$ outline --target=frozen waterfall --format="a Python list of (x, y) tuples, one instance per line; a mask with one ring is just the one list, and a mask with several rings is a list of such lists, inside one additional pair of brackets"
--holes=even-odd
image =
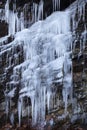
[[(53, 101), (57, 93), (56, 91), (55, 84), (59, 84), (63, 83), (62, 95), (64, 104), (65, 104), (65, 114), (67, 111), (68, 97), (71, 96), (72, 86), (72, 68), (71, 55), (70, 57), (72, 50), (72, 35), (70, 31), (70, 17), (69, 12), (65, 11), (66, 12), (58, 12), (54, 13), (50, 16), (44, 21), (40, 22), (42, 21), (37, 22), (28, 29), (26, 29), (16, 34), (14, 44), (23, 42), (23, 46), (25, 59), (24, 63), (21, 64), (15, 67), (14, 70), (13, 77), (17, 74), (18, 70), (22, 69), (21, 70), (21, 83), (22, 85), (19, 92), (18, 110), (19, 124), (21, 124), (21, 119), (22, 115), (21, 115), (25, 104), (23, 99), (26, 98), (24, 97), (30, 98), (32, 107), (32, 123), (35, 124), (39, 122), (41, 122), (45, 120), (46, 110), (46, 104), (47, 106), (48, 112), (56, 105)], [(14, 84), (15, 82), (15, 77), (14, 79)]]
[[(72, 76), (72, 52), (73, 36), (74, 32), (78, 25), (80, 20), (81, 19), (85, 20), (85, 12), (82, 18), (82, 12), (84, 11), (84, 7), (85, 6), (81, 7), (79, 2), (75, 5), (78, 7), (72, 10), (73, 5), (68, 9), (64, 11), (59, 11), (55, 12), (55, 11), (60, 9), (60, 0), (52, 0), (53, 4), (53, 10), (54, 13), (52, 14), (44, 20), (43, 19), (44, 2), (42, 0), (38, 3), (33, 3), (30, 14), (29, 10), (29, 4), (25, 4), (25, 5), (19, 15), (17, 14), (15, 2), (12, 10), (9, 9), (9, 0), (7, 0), (5, 6), (5, 12), (3, 13), (6, 17), (1, 17), (2, 12), (0, 9), (0, 19), (5, 20), (8, 25), (8, 36), (0, 38), (0, 61), (2, 62), (5, 57), (6, 61), (5, 67), (3, 73), (8, 74), (10, 66), (12, 70), (12, 75), (10, 75), (9, 82), (6, 82), (6, 89), (4, 92), (6, 106), (5, 108), (5, 112), (8, 117), (12, 107), (13, 103), (13, 99), (17, 92), (17, 109), (19, 122), (19, 126), (21, 126), (21, 122), (23, 117), (27, 116), (28, 118), (32, 118), (32, 124), (34, 125), (38, 123), (43, 123), (46, 118), (46, 114), (52, 113), (52, 110), (59, 110), (59, 107), (62, 106), (64, 110), (62, 115), (57, 119), (68, 116), (68, 105), (72, 104), (73, 93)], [(85, 31), (81, 35), (82, 40), (80, 44), (80, 50), (79, 55), (85, 47), (87, 31), (85, 24)], [(15, 116), (12, 111), (10, 116), (10, 120), (11, 124), (14, 124)], [(76, 21), (75, 18), (76, 12), (78, 10), (79, 17)], [(73, 49), (76, 45), (74, 41)], [(3, 74), (3, 80), (6, 75)], [(13, 37), (9, 37), (12, 33)], [(32, 12), (32, 17), (31, 15)], [(27, 21), (26, 19), (27, 16)]]

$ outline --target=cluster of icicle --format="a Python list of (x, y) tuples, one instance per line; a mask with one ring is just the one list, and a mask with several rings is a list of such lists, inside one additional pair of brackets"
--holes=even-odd
[[(11, 34), (16, 34), (14, 33), (22, 30), (27, 27), (28, 27), (33, 23), (40, 20), (43, 20), (43, 11), (44, 1), (42, 0), (40, 0), (39, 4), (35, 3), (33, 3), (33, 7), (30, 7), (32, 8), (30, 13), (29, 11), (29, 2), (27, 5), (26, 3), (24, 7), (23, 8), (23, 12), (22, 10), (19, 17), (18, 14), (16, 7), (16, 2), (17, 1), (13, 2), (13, 10), (10, 10), (9, 8), (10, 0), (7, 0), (5, 5), (5, 12), (4, 11), (4, 10), (0, 10), (0, 18), (1, 20), (5, 20), (8, 24), (8, 32), (9, 36)], [(61, 0), (53, 0), (53, 12), (59, 9), (60, 1)], [(4, 17), (4, 12), (5, 14), (5, 15)], [(28, 14), (27, 15), (27, 16), (24, 15)]]
[(10, 0), (7, 0), (5, 6), (5, 20), (8, 24), (8, 33), (9, 35), (14, 34), (16, 33), (14, 32), (22, 31), (20, 30), (24, 29), (24, 20), (23, 22), (24, 19), (22, 11), (19, 19), (18, 16), (18, 15), (16, 11), (16, 5), (17, 4), (13, 3), (13, 10), (10, 10), (9, 6), (10, 4)]
[[(18, 13), (16, 9), (16, 3), (13, 3), (13, 10), (10, 10), (9, 7), (10, 1), (8, 0), (7, 1), (5, 5), (5, 19), (8, 24), (8, 28), (9, 28), (8, 32), (9, 36), (11, 34), (16, 34), (14, 33), (20, 31), (29, 26), (30, 26), (30, 24), (35, 22), (41, 19), (43, 19), (43, 0), (40, 1), (39, 5), (35, 3), (33, 3), (33, 7), (32, 12), (27, 11), (29, 10), (29, 4), (25, 4), (24, 9), (23, 7), (23, 11), (21, 11), (20, 15), (18, 18)], [(28, 14), (27, 15), (27, 16), (24, 15)], [(31, 15), (32, 13), (32, 17)], [(28, 18), (28, 22), (27, 20)]]
[[(85, 6), (87, 2), (87, 0), (82, 0), (84, 1), (81, 0), (77, 1), (79, 0), (76, 1), (71, 5), (69, 9), (66, 10), (70, 10), (71, 14), (71, 25), (72, 31), (75, 36), (75, 41), (73, 47), (74, 51), (75, 49), (75, 48), (77, 40), (81, 41), (80, 42), (80, 51), (79, 53), (80, 55), (85, 48), (85, 45), (87, 36), (87, 32), (86, 19), (85, 20), (86, 16), (86, 6)], [(79, 23), (82, 22), (84, 23), (83, 28), (83, 32), (80, 32), (82, 33), (78, 35), (82, 35), (81, 36), (77, 38), (76, 31), (76, 30), (79, 26)], [(81, 39), (78, 39), (79, 38)]]
[[(15, 76), (18, 76), (18, 73), (21, 72), (21, 87), (19, 92), (18, 107), (18, 111), (19, 125), (21, 125), (21, 119), (24, 115), (24, 111), (26, 110), (26, 114), (29, 118), (30, 113), (32, 113), (32, 123), (35, 124), (39, 122), (43, 122), (45, 119), (46, 113), (46, 109), (49, 111), (54, 108), (55, 105), (58, 109), (58, 105), (60, 104), (60, 101), (64, 103), (65, 110), (64, 113), (66, 116), (67, 112), (68, 101), (72, 101), (73, 90), (72, 83), (72, 63), (71, 59), (72, 49), (72, 35), (70, 27), (70, 21), (71, 17), (70, 15), (72, 15), (73, 27), (73, 31), (74, 30), (75, 20), (73, 17), (75, 16), (75, 12), (72, 14), (71, 7), (70, 9), (65, 11), (66, 12), (58, 12), (54, 13), (43, 21), (41, 21), (37, 22), (28, 29), (25, 29), (15, 35), (15, 39), (10, 45), (14, 46), (18, 44), (20, 45), (22, 42), (23, 46), (24, 56), (25, 58), (23, 63), (14, 67), (14, 71), (12, 76), (13, 81), (12, 81), (15, 85), (16, 81)], [(9, 24), (9, 29), (9, 33), (13, 34), (16, 31), (13, 29), (17, 28), (19, 32), (19, 25), (20, 25), (21, 31), (24, 27), (24, 23), (22, 26), (22, 23), (17, 25), (17, 27), (15, 27), (15, 20), (16, 13), (12, 12), (13, 11), (10, 12), (12, 17), (10, 20), (9, 16), (9, 7), (8, 0), (6, 4), (6, 19)], [(39, 13), (37, 17), (37, 8), (38, 8), (36, 4), (34, 4), (34, 8), (35, 12), (34, 17), (35, 21), (40, 18), (40, 15), (43, 14), (42, 4), (39, 5)], [(62, 83), (63, 84), (62, 93), (62, 100), (57, 96), (59, 96), (57, 92), (56, 93), (56, 88), (55, 84), (60, 84)], [(10, 98), (10, 102), (12, 97), (14, 96), (16, 88), (12, 88), (12, 90), (7, 94)], [(6, 104), (6, 112), (8, 116), (9, 104), (9, 99), (7, 99)], [(24, 98), (27, 97), (27, 106), (26, 107), (25, 102)], [(85, 37), (86, 32), (87, 31), (83, 32), (82, 36)], [(29, 98), (31, 101), (31, 106), (28, 102)], [(23, 17), (22, 16), (19, 23), (21, 22)], [(13, 18), (14, 22), (10, 23)], [(54, 6), (54, 10), (56, 10), (56, 6)], [(55, 98), (57, 98), (58, 99), (54, 102)], [(10, 103), (10, 107), (11, 107), (11, 103)], [(43, 1), (40, 2), (43, 3)], [(12, 32), (10, 32), (11, 29)], [(13, 121), (13, 116), (12, 119)]]
[[(14, 83), (16, 82), (15, 80), (15, 76), (20, 70), (21, 74), (21, 83), (22, 85), (20, 91), (19, 90), (18, 109), (19, 125), (21, 125), (21, 118), (23, 115), (25, 108), (27, 112), (28, 117), (31, 112), (32, 114), (32, 123), (35, 124), (39, 122), (43, 122), (45, 119), (46, 111), (46, 107), (47, 105), (47, 110), (54, 109), (54, 106), (58, 107), (59, 101), (58, 100), (54, 102), (54, 98), (55, 99), (57, 95), (55, 83), (58, 84), (63, 84), (62, 93), (63, 102), (65, 107), (65, 113), (66, 115), (67, 111), (68, 98), (72, 99), (72, 64), (70, 54), (71, 56), (72, 48), (72, 36), (70, 30), (70, 19), (69, 12), (65, 11), (66, 12), (58, 12), (53, 14), (44, 21), (40, 21), (36, 23), (31, 27), (20, 32), (16, 34), (14, 44), (19, 43), (23, 43), (24, 53), (25, 58), (23, 63), (15, 67), (14, 66), (14, 71), (13, 75), (14, 79)], [(27, 97), (27, 102), (30, 98), (31, 102), (31, 105), (26, 108), (24, 98)]]
[(53, 0), (53, 11), (59, 10), (60, 8), (60, 1), (62, 0)]

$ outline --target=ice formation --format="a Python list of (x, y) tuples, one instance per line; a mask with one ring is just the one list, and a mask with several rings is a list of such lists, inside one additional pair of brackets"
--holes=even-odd
[(38, 13), (38, 20), (40, 20), (40, 17), (43, 21), (43, 0), (41, 0), (39, 4)]
[[(19, 32), (15, 35), (15, 39), (14, 44), (23, 42), (24, 53), (25, 57), (25, 62), (15, 67), (14, 70), (13, 77), (17, 74), (18, 70), (22, 69), (21, 70), (21, 74), (22, 78), (21, 80), (22, 84), (19, 94), (18, 109), (19, 124), (21, 124), (22, 108), (24, 103), (23, 102), (24, 97), (30, 98), (32, 106), (32, 121), (34, 124), (38, 122), (41, 122), (45, 120), (46, 110), (46, 103), (48, 111), (54, 107), (52, 106), (54, 106), (53, 99), (55, 99), (56, 91), (54, 87), (55, 83), (59, 84), (63, 81), (63, 101), (65, 104), (65, 114), (67, 111), (68, 98), (71, 94), (72, 86), (72, 73), (71, 75), (72, 70), (71, 68), (72, 64), (70, 55), (72, 51), (72, 35), (70, 31), (70, 16), (69, 12), (65, 11), (66, 12), (57, 12), (48, 17), (45, 21), (41, 21), (37, 22), (31, 27), (20, 32)], [(50, 22), (49, 26), (47, 26), (49, 22), (50, 20)], [(14, 83), (16, 82), (14, 78)], [(64, 28), (63, 24), (65, 24)], [(51, 105), (49, 104), (53, 104), (53, 105)]]
[[(63, 88), (62, 89), (62, 101), (61, 101), (64, 105), (64, 109), (65, 109), (63, 117), (67, 116), (67, 108), (69, 99), (72, 103), (73, 88), (72, 83), (72, 63), (71, 59), (72, 51), (72, 44), (73, 42), (71, 29), (70, 24), (72, 18), (72, 30), (74, 31), (77, 26), (78, 22), (79, 24), (79, 19), (76, 23), (75, 18), (75, 12), (74, 14), (71, 8), (66, 10), (67, 11), (56, 12), (51, 15), (44, 20), (40, 21), (38, 20), (43, 19), (43, 1), (41, 0), (39, 4), (39, 5), (35, 3), (34, 2), (32, 11), (34, 12), (33, 14), (32, 21), (33, 21), (37, 22), (30, 27), (31, 28), (25, 29), (24, 30), (25, 26), (24, 16), (23, 12), (21, 12), (21, 16), (22, 17), (18, 18), (17, 14), (14, 10), (12, 11), (9, 10), (9, 0), (7, 0), (5, 7), (5, 19), (8, 24), (9, 28), (9, 34), (14, 34), (17, 30), (17, 33), (13, 36), (15, 37), (14, 41), (8, 44), (9, 45), (4, 45), (3, 41), (7, 41), (9, 36), (7, 36), (4, 38), (0, 39), (1, 50), (0, 55), (6, 51), (7, 51), (8, 55), (7, 54), (8, 68), (6, 65), (5, 72), (12, 64), (11, 62), (12, 58), (9, 53), (10, 49), (13, 54), (14, 52), (15, 61), (13, 62), (17, 63), (18, 61), (18, 57), (17, 50), (12, 48), (17, 46), (18, 45), (23, 47), (24, 62), (20, 64), (15, 66), (13, 70), (13, 74), (11, 77), (11, 81), (8, 85), (10, 86), (10, 92), (6, 89), (5, 94), (4, 92), (6, 99), (6, 113), (8, 117), (9, 108), (10, 110), (11, 106), (11, 100), (14, 96), (16, 89), (14, 85), (18, 83), (19, 72), (21, 76), (21, 88), (19, 88), (18, 110), (19, 125), (21, 125), (21, 118), (23, 117), (23, 113), (25, 106), (25, 100), (23, 99), (27, 98), (27, 103), (29, 99), (31, 102), (31, 104), (27, 104), (28, 109), (27, 112), (28, 118), (31, 110), (32, 112), (32, 124), (36, 124), (37, 123), (42, 122), (45, 120), (46, 112), (46, 108), (48, 112), (56, 106), (58, 107), (58, 101), (54, 102), (56, 95), (59, 96), (56, 89), (57, 88), (62, 84)], [(60, 5), (60, 0), (53, 0), (53, 9), (55, 12)], [(80, 46), (84, 48), (85, 44), (87, 31), (85, 26), (85, 30), (82, 34), (83, 44), (83, 46)], [(80, 17), (78, 17), (81, 18), (82, 8), (84, 8), (78, 5), (78, 9)], [(12, 125), (14, 122), (14, 118), (12, 114), (10, 118)], [(83, 16), (83, 21), (85, 18), (85, 16)]]
[[(7, 0), (5, 6), (5, 11), (1, 9), (0, 10), (0, 18), (1, 20), (5, 20), (6, 22), (7, 24), (8, 22), (8, 33), (9, 35), (14, 34), (16, 34), (14, 33), (22, 30), (27, 27), (28, 27), (33, 23), (40, 20), (43, 20), (43, 8), (44, 4), (43, 0), (40, 0), (39, 4), (35, 3), (33, 3), (33, 10), (31, 6), (31, 9), (32, 17), (31, 15), (28, 10), (29, 10), (29, 4), (25, 4), (25, 5), (24, 7), (22, 12), (21, 10), (19, 17), (18, 14), (16, 10), (16, 2), (14, 2), (12, 6), (13, 6), (13, 10), (10, 10), (9, 4), (10, 6), (10, 0)], [(57, 10), (59, 10), (60, 6), (60, 0), (53, 0), (53, 12)], [(28, 16), (28, 20), (26, 20), (27, 18)]]
[(53, 11), (55, 11), (59, 9), (60, 9), (60, 1), (62, 0), (53, 0)]
[(15, 30), (16, 26), (15, 28), (16, 23), (16, 19), (15, 16), (16, 16), (13, 9), (13, 11), (10, 11), (9, 8), (9, 0), (7, 0), (5, 7), (5, 19), (8, 24), (9, 29), (8, 30), (8, 34), (11, 35), (9, 34), (14, 34), (15, 32)]
[[(40, 1), (39, 5), (35, 3), (33, 3), (32, 18), (31, 16), (28, 10), (29, 10), (29, 4), (26, 4), (23, 9), (24, 10), (20, 12), (20, 16), (18, 16), (18, 12), (16, 10), (16, 3), (13, 3), (13, 10), (10, 10), (9, 4), (10, 6), (10, 0), (7, 0), (5, 6), (5, 11), (4, 9), (0, 9), (0, 20), (5, 20), (6, 22), (7, 24), (8, 22), (8, 33), (9, 35), (14, 34), (16, 34), (14, 33), (22, 30), (27, 27), (28, 27), (33, 23), (35, 22), (43, 19), (43, 7), (44, 3), (43, 0)], [(27, 17), (29, 17), (28, 21), (27, 19), (26, 21)]]
[[(84, 31), (79, 35), (81, 35), (80, 46), (80, 50), (79, 54), (81, 54), (85, 48), (85, 46), (87, 35), (87, 29), (85, 20), (86, 16), (85, 11), (86, 8), (85, 3), (87, 3), (87, 0), (84, 1), (80, 0), (79, 1), (75, 1), (75, 3), (74, 3), (69, 7), (71, 8), (66, 9), (71, 12), (71, 26), (73, 34), (74, 35), (75, 35), (75, 31), (77, 27), (78, 28), (81, 20), (84, 24), (83, 26), (84, 30), (83, 28)], [(75, 40), (73, 47), (75, 50), (76, 42), (78, 41)], [(79, 40), (76, 38), (75, 38), (75, 39)], [(77, 15), (78, 13), (78, 17)]]
[(11, 34), (16, 34), (14, 33), (22, 30), (25, 28), (26, 28), (27, 23), (31, 21), (32, 22), (34, 22), (35, 20), (35, 22), (40, 19), (43, 19), (43, 0), (40, 1), (39, 5), (38, 5), (35, 3), (34, 3), (32, 12), (33, 16), (32, 15), (32, 20), (28, 19), (30, 20), (26, 22), (24, 19), (24, 14), (25, 12), (25, 16), (28, 12), (29, 5), (26, 4), (24, 8), (24, 13), (23, 10), (20, 14), (20, 17), (18, 17), (18, 15), (16, 11), (16, 3), (12, 4), (15, 6), (13, 6), (13, 10), (12, 12), (9, 8), (9, 2), (11, 1), (7, 0), (5, 7), (5, 19), (8, 24), (9, 30), (8, 28), (8, 32), (9, 36)]
[(10, 121), (13, 126), (14, 124), (14, 113), (11, 113), (10, 117)]
[(8, 24), (8, 34), (11, 35), (12, 34), (16, 34), (14, 33), (22, 30), (25, 28), (24, 25), (24, 16), (23, 12), (20, 13), (20, 17), (18, 17), (18, 13), (16, 11), (16, 3), (13, 3), (13, 10), (10, 10), (9, 6), (10, 2), (11, 1), (7, 0), (5, 6), (5, 20)]

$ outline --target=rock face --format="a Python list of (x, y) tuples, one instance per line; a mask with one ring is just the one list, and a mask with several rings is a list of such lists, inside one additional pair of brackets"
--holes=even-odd
[[(5, 121), (4, 116), (5, 114), (7, 118), (6, 120), (12, 124), (14, 124), (14, 119), (17, 124), (19, 118), (19, 126), (25, 116), (26, 119), (32, 117), (32, 122), (36, 123), (43, 122), (48, 120), (48, 116), (54, 115), (56, 118), (53, 122), (53, 124), (51, 119), (48, 124), (53, 125), (55, 122), (55, 120), (62, 122), (62, 125), (67, 122), (73, 123), (77, 121), (81, 123), (87, 124), (87, 77), (87, 65), (86, 61), (87, 55), (87, 29), (87, 1), (81, 1), (83, 0), (76, 1), (68, 8), (63, 12), (57, 12), (48, 17), (47, 19), (41, 22), (40, 19), (44, 19), (46, 17), (54, 11), (60, 8), (62, 9), (62, 5), (64, 1), (61, 2), (60, 7), (54, 2), (52, 7), (52, 1), (48, 2), (44, 1), (35, 1), (32, 7), (31, 2), (27, 0), (21, 4), (20, 1), (16, 1), (17, 3), (8, 0), (5, 3), (5, 11), (4, 8), (4, 2), (1, 1), (0, 6), (2, 7), (0, 10), (0, 20), (1, 18), (0, 29), (2, 30), (0, 33), (0, 50), (0, 97), (0, 112), (4, 114), (0, 114), (0, 119)], [(50, 10), (46, 8), (50, 6)], [(3, 31), (2, 27), (6, 29)], [(29, 29), (23, 29), (29, 27)], [(18, 110), (18, 116), (16, 115)], [(5, 35), (8, 36), (1, 37)], [(35, 22), (35, 24), (31, 26)]]
[[(73, 59), (72, 57), (73, 63), (73, 80), (74, 92), (74, 96), (76, 103), (77, 114), (81, 114), (84, 119), (84, 122), (87, 123), (86, 116), (87, 116), (86, 112), (87, 114), (87, 88), (86, 75), (87, 77), (86, 72), (87, 68), (86, 63), (86, 58), (87, 58), (86, 56), (87, 52), (86, 54), (87, 38), (87, 16), (85, 15), (84, 17), (84, 13), (85, 14), (87, 14), (87, 3), (86, 3), (83, 9), (84, 11), (82, 12), (85, 12), (81, 14), (81, 18), (78, 13), (75, 14), (75, 18), (78, 22), (75, 32), (75, 39), (74, 43), (75, 45), (75, 49), (73, 46)], [(76, 117), (79, 118), (79, 115)], [(77, 9), (78, 11), (78, 8)]]
[[(8, 27), (6, 23), (4, 22), (6, 21), (0, 21), (0, 37), (2, 37), (8, 34)], [(3, 29), (4, 27), (4, 31)]]

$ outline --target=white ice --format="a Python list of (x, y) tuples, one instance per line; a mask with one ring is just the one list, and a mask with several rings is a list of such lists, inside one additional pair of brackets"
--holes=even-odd
[[(22, 69), (22, 81), (24, 85), (22, 86), (24, 86), (20, 91), (20, 97), (18, 98), (22, 98), (26, 96), (30, 97), (32, 106), (32, 123), (36, 123), (43, 120), (44, 122), (45, 116), (45, 106), (47, 103), (48, 111), (50, 110), (50, 102), (51, 102), (50, 98), (52, 94), (51, 87), (53, 83), (54, 79), (54, 77), (57, 78), (56, 83), (60, 82), (60, 77), (62, 82), (68, 82), (66, 83), (68, 84), (64, 85), (63, 94), (66, 98), (63, 100), (65, 104), (65, 112), (67, 109), (68, 99), (68, 95), (70, 95), (70, 90), (67, 94), (67, 89), (71, 89), (72, 85), (71, 66), (71, 62), (70, 57), (72, 42), (72, 36), (70, 30), (70, 16), (69, 11), (64, 11), (66, 12), (56, 12), (49, 16), (46, 20), (37, 22), (32, 26), (28, 29), (22, 30), (24, 31), (18, 32), (15, 36), (15, 41), (20, 42), (24, 41), (24, 45), (25, 61), (27, 61), (17, 67), (21, 67), (26, 69)], [(69, 82), (67, 76), (67, 75), (69, 75)], [(63, 78), (63, 73), (64, 75), (64, 81)], [(19, 122), (20, 120), (20, 115), (19, 117)], [(66, 24), (65, 25), (65, 26), (62, 25)]]

